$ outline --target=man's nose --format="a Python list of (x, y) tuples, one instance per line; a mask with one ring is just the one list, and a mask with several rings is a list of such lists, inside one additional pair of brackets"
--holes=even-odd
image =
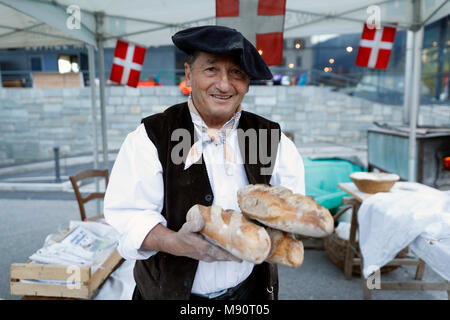
[(216, 86), (220, 91), (225, 92), (229, 90), (231, 86), (231, 85), (228, 73), (226, 72), (220, 72), (220, 74), (218, 76), (218, 80), (216, 84)]

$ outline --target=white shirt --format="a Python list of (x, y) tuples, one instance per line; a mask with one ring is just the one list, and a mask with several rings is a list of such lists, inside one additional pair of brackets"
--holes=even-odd
[[(144, 239), (151, 230), (158, 224), (167, 225), (165, 218), (161, 214), (164, 199), (163, 188), (162, 167), (158, 157), (157, 149), (147, 135), (144, 125), (140, 124), (136, 130), (128, 134), (121, 147), (113, 167), (104, 200), (104, 213), (106, 221), (116, 229), (121, 235), (118, 248), (119, 253), (126, 259), (140, 260), (149, 258), (158, 252), (139, 249)], [(249, 184), (245, 172), (238, 144), (237, 131), (233, 130), (227, 137), (227, 142), (235, 156), (240, 157), (235, 163), (227, 163), (227, 171), (225, 167), (223, 153), (223, 145), (216, 145), (210, 142), (204, 146), (202, 152), (214, 198), (213, 205), (218, 205), (225, 209), (231, 209), (240, 211), (237, 200), (237, 189)], [(240, 263), (232, 261), (209, 262), (199, 261), (192, 288), (192, 293), (201, 294), (209, 294), (233, 287), (246, 279), (253, 269), (254, 264), (244, 261)], [(305, 194), (303, 161), (292, 141), (282, 133), (270, 185), (281, 185), (290, 189), (295, 193)], [(200, 136), (200, 128), (203, 121), (199, 116), (191, 112), (196, 133)]]

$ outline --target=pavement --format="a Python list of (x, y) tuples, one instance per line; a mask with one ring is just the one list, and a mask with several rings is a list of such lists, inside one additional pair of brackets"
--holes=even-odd
[[(20, 296), (11, 296), (9, 290), (9, 272), (11, 263), (26, 262), (29, 256), (42, 247), (46, 235), (68, 228), (70, 220), (79, 220), (79, 209), (71, 187), (67, 183), (67, 177), (85, 168), (92, 167), (90, 156), (62, 160), (61, 171), (62, 183), (54, 183), (54, 171), (52, 162), (6, 168), (0, 168), (0, 247), (0, 299), (20, 299)], [(345, 280), (343, 271), (331, 263), (321, 245), (321, 240), (311, 240), (314, 246), (306, 246), (303, 266), (296, 268), (279, 266), (279, 275), (280, 285), (279, 298), (283, 300), (362, 300), (361, 278), (355, 275), (351, 280)], [(302, 155), (314, 157), (355, 156), (363, 162), (367, 164), (367, 154), (364, 148), (340, 146), (312, 145), (299, 150)], [(447, 293), (443, 291), (389, 291), (373, 290), (373, 300), (447, 300)], [(381, 281), (405, 281), (414, 279), (415, 271), (414, 266), (402, 266), (394, 271), (381, 275)], [(444, 280), (427, 266), (422, 281), (433, 282), (440, 282)], [(86, 203), (87, 217), (97, 215), (95, 202)], [(83, 186), (84, 190), (94, 189), (92, 184)], [(112, 167), (114, 154), (112, 154), (108, 168)]]

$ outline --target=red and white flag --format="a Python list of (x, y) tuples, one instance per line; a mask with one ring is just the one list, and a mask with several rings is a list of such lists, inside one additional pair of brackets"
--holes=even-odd
[(280, 65), (283, 61), (283, 35), (286, 0), (216, 0), (216, 24), (233, 28), (241, 32), (257, 49), (264, 59), (267, 65)]
[(110, 80), (120, 84), (124, 84), (136, 88), (138, 84), (145, 56), (146, 48), (130, 43), (121, 40), (117, 40), (111, 72), (110, 76)]
[(396, 28), (386, 26), (381, 29), (377, 29), (374, 27), (370, 30), (367, 24), (364, 24), (364, 28), (362, 34), (356, 61), (357, 66), (381, 69), (385, 69), (387, 68), (395, 37), (396, 32)]

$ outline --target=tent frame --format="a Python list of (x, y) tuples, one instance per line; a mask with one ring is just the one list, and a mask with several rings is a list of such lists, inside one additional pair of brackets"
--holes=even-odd
[[(90, 79), (94, 137), (95, 142), (94, 151), (94, 166), (98, 165), (97, 127), (95, 113), (95, 71), (93, 55), (94, 46), (97, 46), (99, 82), (99, 88), (103, 157), (103, 162), (106, 169), (108, 164), (108, 153), (106, 127), (105, 99), (104, 94), (105, 89), (104, 68), (104, 45), (105, 41), (144, 33), (148, 33), (168, 28), (186, 27), (192, 24), (197, 24), (203, 21), (209, 21), (216, 18), (210, 17), (175, 24), (115, 15), (108, 15), (102, 12), (90, 12), (86, 10), (79, 9), (86, 14), (93, 15), (95, 22), (95, 30), (92, 30), (84, 24), (80, 22), (83, 33), (81, 37), (70, 33), (73, 38), (49, 34), (43, 32), (30, 30), (44, 24), (48, 24), (58, 29), (58, 23), (61, 23), (62, 16), (55, 17), (52, 21), (40, 23), (21, 29), (0, 25), (1, 28), (14, 30), (1, 36), (10, 35), (15, 32), (26, 32), (54, 37), (69, 40), (75, 39), (88, 45), (89, 59), (89, 73)], [(416, 163), (416, 132), (418, 113), (420, 105), (421, 56), (424, 28), (425, 24), (445, 6), (450, 0), (446, 0), (427, 17), (421, 21), (420, 0), (410, 0), (413, 4), (413, 20), (411, 25), (395, 25), (396, 28), (403, 28), (408, 29), (407, 33), (404, 101), (403, 120), (404, 124), (409, 124), (410, 128), (409, 137), (409, 181), (416, 181), (415, 167)], [(103, 26), (104, 17), (109, 17), (159, 25), (160, 26), (118, 35), (106, 35)], [(37, 15), (36, 9), (44, 7), (49, 9), (56, 8), (55, 12), (65, 12), (64, 7), (55, 1), (51, 2), (22, 0), (0, 0), (0, 3), (41, 21)], [(286, 10), (287, 13), (309, 15), (320, 18), (287, 28), (285, 31), (330, 19), (344, 20), (365, 23), (359, 19), (344, 17), (344, 15), (364, 9), (365, 6), (336, 14), (324, 14), (298, 10)], [(390, 0), (383, 0), (372, 4), (381, 5), (390, 2)], [(382, 23), (383, 26), (395, 26), (388, 23)], [(45, 14), (41, 12), (41, 17)]]

